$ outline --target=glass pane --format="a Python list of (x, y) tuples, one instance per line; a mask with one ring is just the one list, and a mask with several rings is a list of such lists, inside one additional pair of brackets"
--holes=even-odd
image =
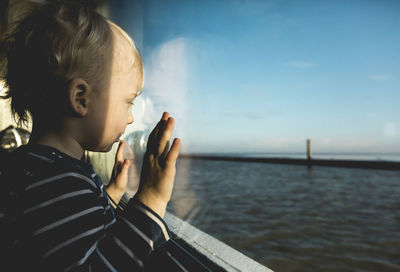
[[(175, 136), (182, 139), (182, 153), (234, 157), (285, 157), (306, 159), (306, 139), (312, 139), (313, 159), (377, 160), (400, 161), (400, 73), (400, 1), (284, 1), (272, 0), (166, 1), (148, 0), (144, 1), (121, 1), (111, 5), (111, 17), (131, 34), (143, 56), (145, 67), (145, 90), (134, 108), (135, 122), (125, 135), (137, 155), (143, 152), (149, 130), (166, 109), (176, 120)], [(182, 156), (178, 163), (177, 179), (169, 211), (274, 270), (281, 271), (362, 270), (399, 271), (400, 221), (398, 210), (400, 206), (400, 172), (380, 170), (273, 164), (219, 160), (189, 159)]]

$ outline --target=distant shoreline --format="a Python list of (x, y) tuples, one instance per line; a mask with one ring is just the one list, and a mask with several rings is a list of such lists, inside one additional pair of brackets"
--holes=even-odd
[(353, 160), (331, 159), (313, 159), (309, 160), (305, 159), (287, 158), (261, 157), (250, 157), (228, 156), (208, 155), (186, 154), (182, 154), (179, 157), (183, 159), (212, 160), (221, 161), (248, 162), (268, 163), (275, 164), (286, 164), (295, 165), (316, 166), (338, 167), (351, 168), (373, 169), (382, 170), (389, 170), (400, 171), (400, 162), (379, 160)]

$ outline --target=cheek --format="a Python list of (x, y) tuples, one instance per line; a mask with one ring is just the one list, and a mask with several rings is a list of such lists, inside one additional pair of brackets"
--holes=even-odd
[(120, 107), (117, 111), (118, 111), (117, 116), (118, 116), (118, 120), (115, 121), (117, 121), (119, 126), (124, 126), (129, 118), (130, 106), (129, 108), (126, 104), (121, 106)]

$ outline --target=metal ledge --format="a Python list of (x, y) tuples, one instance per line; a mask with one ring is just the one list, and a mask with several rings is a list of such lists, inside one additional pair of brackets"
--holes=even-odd
[(262, 265), (220, 241), (185, 222), (173, 215), (167, 212), (164, 219), (171, 231), (181, 239), (187, 243), (200, 253), (204, 255), (217, 265), (229, 272), (247, 272), (245, 271), (254, 272), (271, 272), (272, 270)]

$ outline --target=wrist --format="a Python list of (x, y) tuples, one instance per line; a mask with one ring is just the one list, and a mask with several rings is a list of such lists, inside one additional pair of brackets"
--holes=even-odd
[(145, 193), (139, 192), (134, 197), (134, 198), (142, 203), (159, 215), (162, 218), (164, 218), (168, 201), (164, 201), (162, 200), (158, 197), (149, 192)]
[[(125, 190), (118, 188), (115, 186), (111, 185), (107, 186), (106, 191), (110, 198), (117, 204), (118, 204), (125, 192)], [(111, 204), (114, 206), (116, 206), (113, 203)]]

